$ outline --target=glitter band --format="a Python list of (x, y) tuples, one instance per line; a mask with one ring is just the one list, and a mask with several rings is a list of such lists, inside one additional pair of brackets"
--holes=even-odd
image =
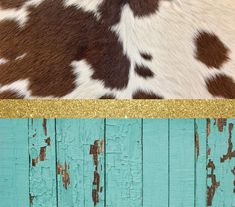
[(41, 117), (46, 118), (126, 118), (198, 118), (204, 118), (208, 117), (219, 118), (223, 118), (235, 117), (235, 100), (226, 100), (219, 99), (215, 100), (0, 100), (0, 118), (37, 118)]

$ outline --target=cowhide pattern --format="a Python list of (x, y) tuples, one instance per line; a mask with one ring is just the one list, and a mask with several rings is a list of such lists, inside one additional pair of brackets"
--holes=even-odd
[(235, 98), (235, 0), (0, 0), (0, 98), (23, 98), (27, 99), (40, 98), (90, 99), (189, 99)]

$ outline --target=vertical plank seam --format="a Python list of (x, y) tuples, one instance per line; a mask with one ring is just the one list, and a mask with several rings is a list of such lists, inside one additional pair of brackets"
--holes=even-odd
[[(83, 165), (82, 169), (82, 173), (83, 177), (82, 175), (83, 182), (82, 180), (83, 184), (83, 194), (84, 192), (83, 199), (83, 203), (84, 207), (86, 206), (86, 198), (85, 194), (86, 196), (85, 183), (85, 170), (84, 170), (86, 162), (85, 157), (86, 156), (85, 153), (84, 147), (84, 143), (87, 143), (87, 139), (85, 138), (83, 138), (82, 145), (82, 167)], [(80, 127), (84, 125), (81, 125), (81, 120), (85, 121), (85, 119), (80, 119), (78, 123), (80, 124), (78, 124), (79, 128), (79, 133), (81, 128), (83, 127)], [(79, 137), (79, 134), (78, 135)]]
[(141, 177), (141, 186), (142, 184), (141, 194), (142, 198), (141, 198), (142, 200), (141, 201), (142, 207), (145, 205), (143, 205), (144, 203), (144, 181), (143, 182), (144, 176), (143, 178), (144, 174), (143, 162), (144, 158), (143, 160), (144, 153), (143, 150), (143, 138), (144, 134), (143, 121), (143, 117), (141, 120), (141, 174), (142, 172)]
[(104, 207), (106, 207), (106, 188), (107, 190), (106, 185), (106, 180), (107, 182), (106, 177), (106, 172), (107, 174), (106, 169), (106, 147), (107, 143), (106, 136), (106, 118), (104, 118)]
[(208, 160), (208, 136), (210, 135), (206, 136), (206, 166), (205, 164), (206, 168), (206, 183), (205, 181), (206, 185), (206, 202), (205, 206), (207, 207), (208, 206), (207, 203), (207, 194), (208, 180), (207, 176), (208, 174), (208, 170), (207, 166)]
[(196, 152), (197, 154), (196, 147), (196, 142), (195, 137), (196, 139), (195, 135), (196, 137), (196, 130), (197, 130), (196, 126), (197, 128), (196, 123), (196, 119), (194, 119), (194, 138), (193, 136), (194, 142), (194, 207), (196, 207), (196, 187), (197, 189), (196, 185), (197, 171), (196, 172), (197, 166), (197, 161), (196, 156), (197, 156)]
[(58, 183), (57, 168), (57, 120), (55, 117), (54, 122), (54, 129), (55, 133), (54, 131), (55, 135), (54, 139), (55, 141), (55, 172), (56, 170), (55, 174), (56, 188), (56, 206), (59, 207), (58, 196)]
[(168, 119), (168, 207), (170, 207), (170, 119)]
[(28, 121), (27, 125), (28, 123), (28, 159), (29, 157), (28, 163), (28, 167), (29, 165), (28, 170), (28, 178), (29, 190), (28, 194), (29, 198), (28, 202), (29, 200), (29, 206), (31, 206), (30, 199), (30, 194), (31, 190), (30, 185), (30, 166), (31, 168), (30, 163), (31, 165), (30, 160), (30, 124), (29, 124), (31, 119), (29, 118), (27, 119)]

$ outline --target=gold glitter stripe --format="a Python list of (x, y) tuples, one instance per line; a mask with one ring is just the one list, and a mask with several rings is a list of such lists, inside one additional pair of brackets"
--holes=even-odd
[(0, 100), (0, 118), (37, 118), (41, 117), (46, 118), (124, 118), (122, 117), (131, 118), (205, 118), (209, 117), (218, 118), (224, 118), (235, 117), (235, 100), (226, 100), (219, 99), (215, 100)]

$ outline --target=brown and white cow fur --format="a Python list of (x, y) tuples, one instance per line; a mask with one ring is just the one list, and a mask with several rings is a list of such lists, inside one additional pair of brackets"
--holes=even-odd
[(39, 98), (90, 99), (106, 98), (127, 99), (153, 98), (158, 99), (188, 99), (235, 98), (235, 0), (0, 0), (0, 98), (24, 98), (28, 99)]

